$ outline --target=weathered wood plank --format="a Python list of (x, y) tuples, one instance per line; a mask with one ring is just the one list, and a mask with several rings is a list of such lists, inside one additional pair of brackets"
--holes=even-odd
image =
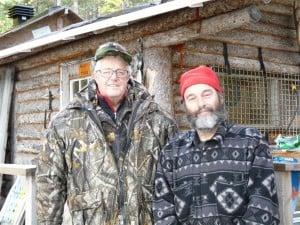
[(34, 101), (39, 100), (49, 100), (47, 99), (48, 97), (49, 91), (51, 91), (52, 95), (56, 97), (59, 97), (60, 95), (60, 87), (58, 86), (52, 86), (48, 88), (35, 89), (33, 90), (25, 90), (21, 92), (17, 92), (16, 99), (15, 99), (17, 103), (34, 100)]
[(294, 0), (271, 0), (272, 5), (274, 3), (285, 5), (288, 6), (293, 6)]
[(36, 168), (36, 166), (34, 165), (28, 165), (10, 164), (5, 164), (1, 163), (0, 166), (0, 174), (4, 174), (20, 176), (33, 176), (35, 172)]
[(7, 142), (8, 132), (7, 134), (8, 128), (8, 124), (10, 120), (10, 111), (12, 96), (14, 84), (14, 77), (15, 69), (13, 68), (7, 68), (5, 72), (1, 74), (0, 75), (0, 121), (1, 119), (0, 128), (0, 163), (4, 163)]
[(277, 25), (288, 28), (293, 28), (295, 27), (293, 19), (293, 16), (292, 18), (290, 13), (290, 15), (283, 15), (266, 12), (263, 12), (262, 15), (260, 22)]
[[(36, 159), (38, 155), (38, 153), (36, 152), (34, 153), (22, 152), (21, 151), (19, 152), (18, 153), (14, 155), (14, 163), (19, 164), (32, 164)], [(41, 147), (39, 151), (42, 149)]]
[(204, 18), (211, 17), (216, 15), (221, 14), (232, 11), (237, 9), (241, 9), (247, 7), (251, 5), (262, 5), (264, 4), (262, 0), (246, 0), (240, 1), (224, 0), (218, 1), (220, 0), (216, 1), (213, 1), (209, 2), (206, 4), (201, 8), (200, 8), (199, 12), (202, 18)]
[[(58, 62), (51, 64), (46, 64), (38, 66), (32, 65), (27, 65), (27, 68), (25, 68), (21, 67), (18, 63), (18, 68), (19, 72), (17, 78), (18, 81), (22, 81), (29, 80), (35, 78), (46, 76), (54, 76), (60, 73), (60, 63)], [(22, 61), (21, 66), (23, 63)]]
[(264, 34), (268, 34), (273, 35), (279, 37), (296, 38), (296, 33), (295, 29), (291, 28), (286, 28), (281, 26), (270, 24), (269, 24), (258, 22), (259, 23), (254, 23), (250, 24), (247, 26), (243, 27), (244, 30), (247, 30), (252, 31), (256, 33)]
[[(17, 106), (16, 104), (16, 109), (18, 114), (31, 113), (38, 113), (46, 111), (44, 110), (49, 110), (49, 101), (46, 99), (44, 100), (29, 101), (23, 102), (19, 102)], [(52, 107), (53, 111), (58, 111), (59, 109), (60, 103), (58, 97), (52, 101)]]
[(291, 172), (281, 171), (275, 171), (275, 179), (277, 188), (280, 217), (281, 221), (280, 222), (281, 225), (289, 225), (293, 224), (292, 215), (292, 189)]
[(144, 38), (144, 47), (147, 48), (154, 47), (175, 45), (189, 40), (194, 40), (198, 38), (202, 35), (210, 35), (218, 33), (223, 31), (230, 30), (244, 26), (249, 24), (253, 22), (257, 22), (261, 16), (258, 7), (254, 6), (250, 6), (250, 7), (232, 12), (220, 15), (200, 21), (198, 21), (188, 25), (178, 27), (174, 29), (152, 35)]
[(16, 155), (19, 155), (21, 153), (27, 154), (28, 156), (30, 153), (32, 157), (32, 154), (36, 154), (40, 152), (42, 149), (42, 141), (40, 140), (20, 140), (17, 142), (16, 149)]
[(292, 7), (290, 5), (280, 4), (282, 1), (279, 3), (274, 3), (274, 1), (273, 0), (269, 3), (271, 4), (261, 5), (260, 4), (260, 8), (262, 12), (267, 12), (275, 14), (288, 15), (290, 16), (292, 12)]
[(36, 186), (34, 176), (29, 176), (27, 177), (26, 178), (27, 188), (28, 192), (26, 196), (26, 203), (25, 208), (26, 206), (25, 217), (25, 225), (35, 225), (37, 224), (36, 211)]
[(295, 38), (279, 37), (275, 36), (261, 33), (256, 33), (252, 31), (249, 31), (245, 29), (236, 29), (229, 31), (225, 31), (217, 35), (206, 35), (202, 34), (198, 36), (198, 39), (211, 40), (229, 43), (230, 44), (236, 44), (252, 46), (266, 48), (270, 49), (286, 51), (297, 52), (297, 44)]
[[(196, 22), (191, 25), (178, 28), (164, 32), (155, 34), (145, 38), (144, 43), (145, 47), (176, 45), (188, 40), (194, 40), (200, 38), (208, 40), (217, 40), (224, 42), (254, 46), (278, 50), (290, 51), (297, 52), (295, 37), (295, 30), (286, 28), (287, 25), (292, 26), (290, 19), (290, 16), (280, 16), (286, 18), (281, 23), (282, 27), (275, 29), (274, 25), (278, 19), (275, 15), (264, 15), (266, 21), (271, 21), (272, 23), (268, 25), (261, 23), (256, 24), (250, 22), (251, 18), (250, 17), (248, 23), (241, 19), (240, 23), (236, 21), (234, 26), (230, 25), (230, 20), (226, 19), (222, 19), (228, 23), (224, 25), (216, 19), (227, 15), (222, 15), (209, 19), (203, 20), (201, 27), (201, 31), (199, 33), (200, 25)], [(211, 24), (210, 20), (216, 20), (216, 22)], [(232, 29), (242, 27), (242, 28), (228, 31), (228, 29)], [(214, 24), (219, 24), (218, 27), (214, 27)], [(244, 9), (237, 12), (242, 13)], [(217, 33), (219, 34), (213, 34), (213, 32)]]
[(32, 113), (31, 111), (30, 113), (24, 114), (18, 114), (17, 116), (17, 120), (19, 124), (43, 124), (44, 122), (44, 116), (45, 116), (44, 112)]
[[(215, 65), (224, 66), (224, 59), (223, 55), (208, 54), (204, 53), (199, 53), (189, 52), (184, 54), (184, 59), (178, 54), (173, 55), (173, 63), (178, 65), (179, 67), (182, 65), (187, 68), (192, 68), (198, 66), (202, 64), (207, 65)], [(258, 59), (250, 59), (238, 57), (229, 57), (230, 66), (242, 69), (254, 71), (260, 71), (260, 63)], [(270, 62), (264, 62), (265, 66), (267, 72), (288, 73), (293, 74), (299, 74), (300, 70), (299, 66), (289, 65)]]
[(44, 127), (43, 126), (43, 120), (42, 123), (40, 125), (36, 124), (24, 124), (20, 126), (19, 126), (17, 138), (19, 141), (22, 140), (27, 140), (25, 139), (32, 140), (39, 140), (42, 136), (42, 135), (45, 131)]
[(52, 86), (59, 86), (60, 79), (59, 74), (53, 74), (55, 75), (47, 76), (43, 76), (37, 77), (30, 79), (22, 81), (17, 82), (16, 85), (16, 91), (21, 92), (21, 91), (34, 90), (47, 89)]
[[(190, 54), (187, 52), (194, 52), (221, 55), (223, 54), (223, 44), (220, 42), (216, 42), (212, 40), (197, 40), (193, 41), (189, 41), (185, 43), (182, 49), (184, 54)], [(300, 65), (300, 54), (297, 52), (282, 51), (278, 50), (267, 49), (263, 48), (262, 51), (264, 61), (283, 64), (296, 66)], [(258, 59), (258, 48), (254, 46), (250, 46), (235, 44), (227, 44), (229, 57), (230, 56), (253, 59)], [(176, 54), (182, 54), (179, 50)]]

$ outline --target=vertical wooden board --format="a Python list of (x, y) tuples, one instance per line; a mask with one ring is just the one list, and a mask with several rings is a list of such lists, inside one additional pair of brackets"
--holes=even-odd
[(10, 111), (12, 96), (14, 81), (14, 75), (15, 69), (13, 68), (7, 68), (4, 74), (0, 74), (0, 122), (1, 120), (0, 127), (0, 132), (1, 130), (0, 137), (0, 163), (4, 163), (5, 158), (5, 154), (7, 142), (7, 135), (8, 125), (10, 117)]
[(277, 189), (279, 205), (280, 217), (280, 225), (292, 225), (292, 188), (291, 177), (291, 173), (290, 171), (286, 171), (280, 172), (282, 171), (276, 171), (275, 173), (275, 177)]
[(67, 66), (61, 66), (61, 72), (60, 70), (61, 75), (60, 79), (60, 110), (62, 109), (69, 103), (70, 99), (70, 90), (69, 71), (69, 67)]

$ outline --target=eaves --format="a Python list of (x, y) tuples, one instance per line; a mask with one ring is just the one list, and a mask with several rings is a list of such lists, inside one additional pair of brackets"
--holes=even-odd
[(33, 39), (29, 41), (4, 49), (0, 50), (0, 65), (8, 61), (15, 61), (13, 60), (6, 60), (9, 58), (14, 59), (18, 58), (22, 58), (22, 54), (26, 53), (26, 55), (35, 53), (35, 50), (40, 49), (46, 46), (48, 48), (52, 46), (55, 46), (65, 41), (76, 40), (86, 36), (91, 35), (98, 34), (117, 27), (123, 26), (127, 26), (138, 21), (162, 14), (188, 7), (202, 7), (204, 2), (212, 1), (210, 0), (174, 0), (168, 2), (146, 8), (132, 12), (97, 21), (91, 22), (81, 22), (76, 25), (76, 24), (71, 25), (62, 30), (55, 32), (43, 37), (37, 39)]

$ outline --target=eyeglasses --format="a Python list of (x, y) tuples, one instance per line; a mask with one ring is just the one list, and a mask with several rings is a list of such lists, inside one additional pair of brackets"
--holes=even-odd
[(110, 77), (115, 73), (118, 78), (122, 78), (127, 76), (128, 75), (128, 71), (127, 70), (119, 69), (115, 70), (111, 69), (100, 69), (95, 71), (96, 74), (101, 76), (105, 78), (109, 78)]

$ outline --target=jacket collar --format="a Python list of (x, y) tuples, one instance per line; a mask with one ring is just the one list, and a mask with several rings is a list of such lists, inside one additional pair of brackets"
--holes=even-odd
[[(218, 128), (216, 132), (213, 137), (209, 140), (206, 142), (210, 142), (214, 141), (220, 144), (221, 145), (223, 144), (226, 133), (228, 129), (228, 124), (227, 122), (224, 122), (220, 123)], [(187, 138), (187, 141), (191, 143), (189, 144), (193, 144), (197, 146), (200, 144), (200, 140), (198, 136), (197, 131), (194, 129), (190, 131)]]

